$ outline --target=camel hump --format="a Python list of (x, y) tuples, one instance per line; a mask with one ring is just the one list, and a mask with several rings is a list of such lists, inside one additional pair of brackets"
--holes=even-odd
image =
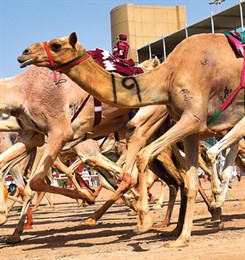
[(245, 58), (245, 32), (240, 32), (242, 33), (236, 32), (226, 32), (224, 33), (229, 40), (230, 43), (235, 49), (239, 55), (240, 56), (244, 58)]

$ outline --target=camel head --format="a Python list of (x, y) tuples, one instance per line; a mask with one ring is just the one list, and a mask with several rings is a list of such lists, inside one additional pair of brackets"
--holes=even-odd
[(47, 42), (34, 43), (24, 50), (21, 56), (17, 59), (20, 64), (20, 67), (23, 68), (27, 66), (32, 64), (37, 66), (41, 66), (51, 68), (61, 65), (75, 59), (79, 56), (86, 52), (85, 50), (78, 42), (76, 33), (73, 32), (70, 36), (51, 40)]
[(141, 63), (137, 65), (142, 68), (146, 71), (151, 70), (156, 67), (160, 65), (160, 61), (156, 55), (154, 58), (147, 60), (146, 60)]

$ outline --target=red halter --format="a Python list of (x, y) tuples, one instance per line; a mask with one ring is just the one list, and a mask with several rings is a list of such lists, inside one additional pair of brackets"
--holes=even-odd
[(77, 65), (91, 56), (86, 52), (86, 51), (82, 54), (74, 59), (66, 63), (59, 65), (55, 66), (55, 64), (50, 51), (48, 47), (48, 42), (43, 42), (45, 51), (46, 51), (49, 61), (51, 66), (50, 69), (53, 70), (54, 78), (54, 83), (57, 84), (59, 83), (57, 75), (57, 72), (59, 72), (61, 73), (68, 69), (69, 69)]

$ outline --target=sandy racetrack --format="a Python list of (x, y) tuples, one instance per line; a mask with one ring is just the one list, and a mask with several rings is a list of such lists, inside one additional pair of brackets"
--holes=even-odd
[[(228, 189), (228, 198), (224, 210), (224, 227), (222, 230), (217, 227), (208, 227), (203, 224), (210, 216), (199, 194), (196, 202), (193, 230), (189, 247), (181, 248), (165, 248), (163, 244), (176, 238), (161, 237), (159, 231), (152, 229), (145, 234), (137, 235), (133, 232), (136, 224), (136, 217), (126, 215), (130, 211), (126, 206), (118, 204), (113, 205), (105, 215), (98, 222), (97, 227), (86, 227), (80, 225), (81, 220), (87, 217), (96, 209), (101, 206), (111, 193), (108, 191), (102, 191), (95, 204), (95, 205), (84, 208), (78, 208), (74, 200), (56, 195), (52, 195), (55, 205), (55, 210), (47, 208), (42, 205), (39, 211), (34, 213), (34, 224), (32, 230), (24, 232), (21, 243), (14, 245), (5, 245), (4, 238), (12, 233), (19, 214), (20, 206), (17, 204), (11, 213), (9, 220), (0, 230), (0, 260), (45, 259), (81, 259), (86, 257), (86, 260), (95, 259), (116, 259), (118, 260), (133, 259), (209, 259), (221, 260), (229, 259), (245, 259), (245, 200), (245, 177), (240, 182), (236, 181), (232, 184), (232, 189)], [(166, 211), (166, 206), (159, 210), (150, 209), (155, 222), (161, 221)], [(172, 224), (165, 230), (171, 230), (175, 227), (177, 219), (179, 206), (179, 198), (172, 217)], [(159, 190), (160, 184), (157, 183), (153, 186), (152, 193), (157, 197)], [(204, 188), (209, 192), (209, 183), (204, 183)], [(166, 197), (166, 201), (168, 197), (168, 189), (165, 187)]]

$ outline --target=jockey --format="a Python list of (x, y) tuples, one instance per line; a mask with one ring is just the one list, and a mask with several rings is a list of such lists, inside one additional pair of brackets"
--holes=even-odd
[(118, 41), (114, 47), (113, 50), (113, 56), (120, 59), (121, 60), (127, 60), (128, 51), (129, 49), (129, 44), (125, 41), (127, 40), (127, 36), (123, 34), (120, 34), (118, 37)]

